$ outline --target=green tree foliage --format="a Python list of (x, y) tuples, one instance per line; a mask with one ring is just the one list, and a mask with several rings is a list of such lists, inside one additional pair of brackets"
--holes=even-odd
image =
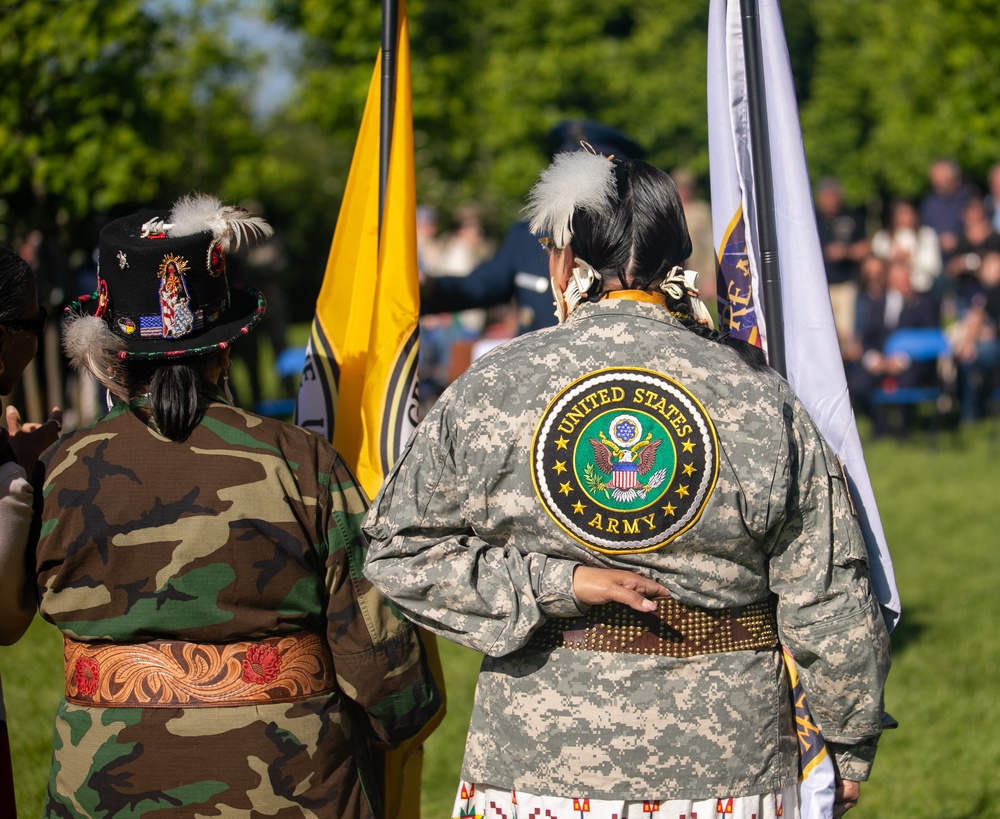
[[(113, 214), (117, 208), (168, 204), (176, 194), (196, 189), (222, 191), (234, 157), (262, 150), (253, 130), (245, 84), (250, 55), (240, 53), (224, 38), (216, 36), (229, 3), (201, 1), (157, 7), (139, 0), (21, 0), (5, 3), (0, 18), (0, 192), (3, 241), (14, 244), (30, 229), (39, 229), (63, 251), (94, 241), (84, 235), (100, 214)], [(65, 251), (43, 276), (64, 276), (67, 262)]]
[(994, 0), (916, 0), (869, 3), (858, 0), (813, 0), (812, 5), (818, 37), (812, 85), (802, 109), (804, 137), (813, 175), (840, 175), (850, 198), (857, 202), (881, 195), (919, 195), (926, 187), (926, 169), (937, 155), (956, 159), (973, 181), (983, 185), (989, 165), (1000, 160), (1000, 106), (1000, 58), (995, 45), (1000, 35), (1000, 5)]
[[(288, 244), (287, 286), (311, 293), (319, 285), (380, 40), (380, 4), (371, 0), (145, 0), (0, 0), (0, 240), (15, 242), (29, 227), (40, 227), (68, 249), (79, 244), (88, 215), (148, 204), (166, 205), (179, 193), (200, 189), (259, 203)], [(409, 4), (418, 196), (447, 215), (462, 202), (477, 202), (495, 233), (517, 216), (528, 188), (554, 147), (547, 138), (552, 125), (571, 116), (599, 120), (629, 133), (647, 148), (649, 161), (667, 170), (685, 164), (708, 182), (705, 70), (709, 1), (640, 3), (635, 0), (412, 0)], [(781, 0), (811, 172), (842, 177), (850, 200), (856, 204), (893, 194), (918, 195), (926, 189), (926, 169), (935, 155), (952, 155), (980, 185), (990, 164), (998, 159), (1000, 68), (1000, 0)], [(283, 55), (295, 70), (295, 87), (268, 118), (253, 115), (250, 86), (265, 56), (235, 40), (230, 17), (255, 7), (301, 38), (295, 53)]]
[[(550, 149), (545, 137), (552, 125), (565, 117), (593, 118), (624, 129), (647, 147), (651, 162), (668, 169), (682, 163), (708, 179), (705, 71), (708, 1), (639, 4), (631, 0), (507, 0), (501, 3), (483, 1), (413, 0), (409, 3), (419, 190), (422, 199), (446, 208), (469, 198), (481, 203), (502, 222), (512, 218)], [(926, 170), (935, 155), (954, 156), (975, 182), (983, 183), (989, 165), (1000, 157), (995, 135), (1000, 131), (1000, 57), (993, 46), (1000, 34), (1000, 4), (995, 0), (784, 0), (781, 4), (812, 176), (833, 175), (843, 178), (849, 198), (856, 204), (889, 195), (919, 196), (926, 188)], [(319, 0), (273, 0), (275, 18), (304, 32), (308, 44), (297, 116), (315, 122), (344, 142), (356, 128), (379, 38), (379, 8), (368, 0), (342, 0), (334, 7)]]
[[(552, 0), (548, 3), (467, 1), (460, 6), (446, 0), (415, 0), (409, 4), (415, 137), (420, 198), (447, 210), (465, 200), (475, 200), (502, 223), (515, 217), (529, 186), (553, 149), (546, 136), (555, 123), (570, 116), (599, 120), (630, 133), (648, 149), (650, 160), (665, 167), (688, 163), (704, 174), (707, 170), (707, 130), (704, 89), (707, 3), (639, 4), (626, 0)], [(316, 122), (343, 145), (355, 136), (380, 39), (380, 9), (368, 0), (343, 0), (334, 7), (314, 0), (279, 0), (273, 4), (275, 19), (306, 34), (301, 88), (289, 117)]]

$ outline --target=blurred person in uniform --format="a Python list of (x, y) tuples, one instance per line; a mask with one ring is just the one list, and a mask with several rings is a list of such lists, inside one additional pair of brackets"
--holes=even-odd
[(869, 244), (866, 237), (863, 213), (859, 209), (848, 208), (844, 203), (842, 187), (838, 179), (827, 177), (819, 182), (816, 199), (816, 211), (817, 225), (837, 334), (842, 350), (850, 343), (854, 326), (854, 307), (857, 295), (857, 279), (859, 263), (869, 253)]
[[(449, 312), (475, 307), (486, 307), (513, 301), (517, 307), (520, 332), (528, 332), (555, 324), (547, 257), (530, 231), (526, 222), (521, 220), (511, 226), (494, 256), (478, 265), (464, 277), (439, 277), (425, 282), (421, 294), (421, 313)], [(585, 141), (600, 153), (627, 158), (641, 158), (646, 153), (634, 140), (614, 128), (596, 122), (581, 119), (563, 121), (553, 128), (549, 136), (556, 151), (579, 150), (581, 141)]]
[(375, 499), (363, 527), (371, 542), (365, 572), (416, 623), (484, 654), (453, 816), (516, 814), (629, 819), (658, 815), (797, 816), (798, 741), (780, 643), (796, 658), (815, 721), (827, 740), (838, 778), (835, 817), (853, 805), (871, 768), (883, 722), (883, 686), (889, 663), (888, 634), (870, 587), (865, 546), (838, 460), (784, 379), (768, 368), (758, 348), (716, 332), (683, 264), (693, 251), (679, 197), (669, 175), (645, 163), (578, 152), (558, 154), (531, 192), (530, 227), (547, 245), (560, 324), (521, 336), (476, 360), (431, 409)]

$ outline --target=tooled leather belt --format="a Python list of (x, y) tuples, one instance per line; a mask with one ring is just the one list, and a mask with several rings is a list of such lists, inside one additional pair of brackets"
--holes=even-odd
[(317, 634), (304, 632), (251, 641), (222, 644), (197, 643), (175, 640), (156, 640), (135, 644), (85, 643), (64, 637), (65, 693), (67, 701), (75, 704), (102, 707), (219, 707), (291, 702), (334, 691), (335, 685), (334, 663), (326, 641)]

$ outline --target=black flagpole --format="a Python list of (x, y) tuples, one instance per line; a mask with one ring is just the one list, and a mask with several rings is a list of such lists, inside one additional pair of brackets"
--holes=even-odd
[(740, 0), (744, 52), (751, 137), (751, 155), (753, 167), (758, 250), (761, 267), (761, 288), (767, 332), (768, 357), (770, 366), (783, 376), (787, 375), (786, 368), (782, 300), (780, 286), (780, 271), (773, 191), (772, 171), (766, 110), (766, 98), (763, 73), (761, 40), (757, 0)]
[(385, 196), (387, 184), (394, 112), (398, 16), (398, 0), (382, 0), (382, 36), (380, 114), (379, 197), (378, 223), (380, 240)]

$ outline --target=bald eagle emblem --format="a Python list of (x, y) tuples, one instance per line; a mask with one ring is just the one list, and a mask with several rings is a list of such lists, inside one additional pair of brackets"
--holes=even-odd
[(586, 373), (555, 394), (537, 422), (531, 448), (532, 481), (539, 501), (555, 523), (567, 534), (590, 549), (607, 554), (624, 554), (657, 550), (695, 525), (710, 499), (719, 474), (719, 445), (712, 420), (697, 398), (682, 383), (664, 374), (638, 368), (614, 367)]
[(666, 469), (659, 469), (644, 482), (640, 480), (653, 468), (662, 439), (654, 440), (651, 432), (641, 439), (642, 427), (638, 419), (632, 415), (622, 415), (615, 418), (609, 426), (610, 439), (600, 430), (598, 438), (588, 437), (594, 456), (594, 463), (584, 467), (583, 481), (592, 493), (600, 493), (621, 503), (629, 503), (637, 498), (645, 500), (648, 491), (662, 485), (667, 476)]

